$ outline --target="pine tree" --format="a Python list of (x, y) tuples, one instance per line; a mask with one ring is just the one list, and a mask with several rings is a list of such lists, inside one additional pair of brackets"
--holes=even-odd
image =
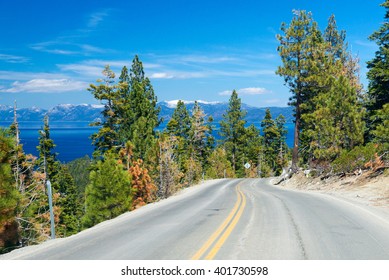
[[(321, 34), (311, 16), (307, 16), (305, 12), (299, 12), (289, 28), (285, 30), (285, 37), (279, 36), (281, 44), (279, 50), (285, 66), (276, 71), (285, 78), (294, 94), (296, 113), (296, 125), (299, 120), (298, 129), (294, 128), (298, 135), (302, 158), (309, 164), (314, 165), (319, 169), (329, 167), (329, 163), (337, 157), (342, 149), (350, 150), (355, 146), (362, 143), (361, 135), (364, 129), (364, 124), (362, 120), (363, 114), (360, 101), (362, 87), (359, 81), (358, 64), (358, 59), (354, 58), (347, 50), (347, 44), (345, 40), (345, 31), (338, 31), (334, 15), (330, 17), (325, 32)], [(296, 161), (296, 133), (295, 142), (292, 158), (292, 166)]]
[(46, 180), (48, 180), (56, 175), (59, 169), (59, 163), (56, 158), (57, 154), (53, 150), (56, 146), (50, 136), (49, 117), (46, 115), (44, 118), (44, 124), (43, 129), (39, 131), (39, 144), (37, 147), (39, 154), (38, 164), (40, 168), (41, 172), (46, 173)]
[(91, 123), (91, 126), (101, 126), (98, 132), (92, 135), (92, 142), (95, 147), (94, 158), (101, 158), (104, 154), (104, 153), (113, 149), (118, 149), (119, 143), (118, 129), (117, 127), (120, 121), (117, 114), (118, 87), (115, 83), (115, 74), (107, 64), (102, 72), (104, 77), (101, 81), (101, 79), (97, 80), (98, 85), (91, 84), (88, 89), (94, 96), (98, 100), (104, 105), (104, 109), (102, 113), (103, 119), (97, 122)]
[(279, 145), (279, 141), (280, 136), (278, 128), (275, 121), (273, 120), (269, 109), (267, 109), (264, 118), (261, 123), (263, 137), (264, 155), (264, 159), (267, 165), (273, 170), (275, 170), (277, 166), (277, 161)]
[[(283, 66), (278, 67), (276, 73), (284, 78), (285, 83), (289, 88), (292, 94), (290, 105), (294, 106), (295, 110), (295, 119), (294, 140), (292, 156), (292, 169), (295, 173), (298, 169), (300, 132), (302, 128), (301, 115), (306, 111), (310, 110), (310, 101), (315, 93), (312, 89), (316, 86), (311, 84), (310, 78), (312, 75), (312, 69), (317, 70), (320, 65), (315, 64), (315, 46), (321, 43), (320, 33), (317, 28), (317, 24), (313, 19), (311, 14), (304, 11), (294, 11), (295, 16), (288, 27), (284, 22), (281, 26), (281, 30), (285, 35), (277, 35), (280, 44), (278, 50), (282, 60)], [(301, 106), (305, 103), (305, 108)]]
[(176, 157), (177, 162), (181, 172), (186, 173), (186, 162), (192, 155), (192, 151), (194, 151), (190, 149), (194, 147), (191, 144), (190, 133), (192, 124), (190, 115), (183, 101), (179, 100), (170, 120), (169, 121), (166, 128), (169, 135), (176, 137), (176, 145), (174, 149)]
[(117, 97), (115, 100), (115, 109), (118, 120), (118, 125), (117, 129), (118, 131), (117, 136), (119, 137), (118, 142), (118, 146), (124, 147), (125, 143), (131, 139), (132, 135), (132, 126), (134, 123), (135, 118), (134, 116), (135, 112), (132, 111), (131, 96), (130, 78), (127, 66), (123, 66), (119, 79), (117, 89)]
[(191, 117), (191, 122), (189, 134), (189, 147), (188, 151), (190, 155), (185, 164), (186, 174), (186, 182), (190, 185), (199, 181), (202, 176), (206, 164), (207, 158), (207, 141), (209, 126), (204, 122), (205, 114), (197, 101), (195, 101)]
[(209, 116), (206, 125), (207, 129), (206, 136), (204, 154), (205, 162), (203, 168), (203, 170), (205, 170), (209, 167), (209, 163), (208, 160), (212, 152), (214, 151), (215, 147), (215, 138), (213, 135), (214, 127), (213, 122), (214, 120), (212, 116)]
[[(374, 138), (373, 139), (374, 142), (383, 145), (382, 149), (385, 152), (389, 151), (389, 105), (388, 103), (384, 105), (382, 109), (378, 110), (377, 111), (376, 117), (379, 121), (379, 123), (371, 133), (372, 134)], [(387, 154), (386, 158), (388, 158), (389, 157)]]
[[(389, 0), (380, 5), (386, 9), (383, 25), (369, 37), (369, 39), (376, 42), (378, 46), (378, 50), (375, 54), (375, 57), (371, 60), (367, 62), (367, 66), (368, 70), (367, 77), (369, 81), (366, 106), (367, 112), (367, 121), (368, 133), (367, 137), (368, 141), (377, 136), (372, 131), (376, 131), (376, 127), (380, 125), (380, 121), (379, 112), (385, 105), (389, 103), (389, 49), (389, 39), (388, 35), (389, 29)], [(384, 109), (381, 113), (386, 111)]]
[(226, 151), (228, 159), (230, 160), (232, 165), (233, 171), (239, 177), (244, 175), (244, 164), (243, 149), (245, 129), (245, 119), (246, 111), (242, 111), (241, 106), (241, 100), (238, 96), (237, 92), (234, 90), (229, 100), (229, 106), (227, 112), (223, 115), (223, 119), (220, 123), (220, 129), (221, 143), (224, 147)]
[(190, 130), (189, 136), (191, 144), (193, 147), (194, 157), (200, 161), (203, 167), (205, 163), (206, 153), (206, 147), (207, 135), (209, 128), (206, 124), (204, 119), (206, 115), (199, 105), (196, 100), (192, 112)]
[(80, 200), (83, 205), (84, 201), (84, 199), (85, 189), (89, 182), (89, 175), (92, 162), (90, 157), (87, 155), (82, 158), (79, 158), (70, 162), (66, 164), (67, 169), (68, 169), (70, 174), (74, 181), (75, 185), (77, 188), (77, 192), (79, 195)]
[(58, 218), (56, 224), (57, 229), (55, 233), (59, 236), (68, 236), (76, 233), (81, 229), (79, 221), (82, 213), (82, 207), (79, 195), (73, 179), (70, 174), (66, 166), (62, 165), (56, 158), (57, 154), (52, 151), (56, 146), (50, 136), (50, 129), (47, 115), (44, 120), (44, 124), (43, 128), (40, 132), (38, 149), (40, 156), (37, 162), (40, 170), (43, 174), (45, 179), (44, 183), (46, 184), (47, 180), (50, 180), (52, 187), (53, 195), (57, 197), (54, 206), (58, 213)]
[(83, 218), (83, 223), (85, 227), (90, 227), (101, 222), (115, 217), (131, 209), (132, 194), (131, 193), (131, 179), (128, 172), (124, 169), (122, 164), (117, 161), (112, 153), (107, 153), (104, 160), (96, 162), (95, 170), (91, 171), (90, 176), (90, 183), (86, 189), (85, 214)]
[(262, 155), (264, 151), (264, 148), (262, 142), (263, 140), (260, 134), (259, 128), (258, 130), (253, 124), (245, 129), (245, 139), (244, 148), (245, 162), (247, 162), (252, 166), (248, 169), (246, 169), (246, 177), (258, 177), (260, 174), (260, 168), (262, 159)]
[(73, 179), (68, 169), (65, 165), (61, 165), (57, 175), (53, 179), (53, 185), (54, 189), (59, 195), (57, 205), (60, 209), (59, 218), (56, 233), (59, 236), (69, 236), (78, 232), (81, 230), (81, 226), (80, 219), (82, 215), (82, 204), (81, 198)]
[(157, 107), (157, 98), (154, 92), (154, 90), (149, 79), (145, 76), (142, 62), (139, 60), (138, 56), (135, 56), (130, 70), (129, 85), (129, 92), (130, 100), (128, 100), (131, 113), (130, 118), (124, 120), (129, 123), (130, 129), (130, 140), (134, 145), (134, 154), (135, 158), (139, 158), (147, 162), (149, 161), (145, 157), (152, 142), (155, 135), (155, 128), (158, 127), (161, 122), (159, 118), (160, 107)]
[[(191, 128), (191, 120), (190, 115), (183, 101), (179, 100), (170, 120), (169, 121), (167, 125), (167, 132), (171, 135), (187, 140), (189, 139), (189, 135)], [(189, 145), (188, 141), (185, 146)]]
[(343, 149), (349, 150), (363, 141), (361, 137), (363, 135), (364, 125), (362, 121), (363, 113), (360, 100), (361, 87), (359, 80), (357, 62), (347, 50), (347, 45), (345, 42), (345, 32), (337, 30), (336, 24), (334, 16), (331, 16), (324, 36), (324, 41), (319, 45), (317, 45), (317, 57), (316, 61), (322, 65), (322, 71), (310, 77), (316, 81), (317, 87), (316, 93), (310, 100), (313, 105), (309, 111), (305, 111), (302, 115), (302, 121), (305, 123), (304, 130), (301, 135), (304, 140), (304, 157), (310, 165), (314, 165), (320, 172), (330, 167), (329, 163), (335, 159)]
[[(19, 132), (15, 103), (14, 112), (14, 121), (11, 126), (10, 133), (14, 143), (12, 152), (11, 165), (14, 176), (14, 185), (19, 194), (18, 210), (15, 219), (17, 226), (17, 232), (14, 236), (17, 240), (18, 246), (25, 246), (40, 243), (50, 237), (50, 216), (48, 212), (48, 200), (45, 187), (46, 174), (42, 172), (42, 161), (40, 162), (33, 156), (24, 153), (23, 148), (19, 141)], [(58, 223), (59, 219), (59, 208), (54, 206), (55, 221)], [(48, 126), (42, 131), (41, 138), (49, 132)], [(53, 194), (54, 203), (58, 203), (59, 194)], [(55, 146), (49, 140), (46, 146)], [(45, 143), (44, 139), (40, 139), (41, 143)]]
[(0, 129), (0, 215), (0, 253), (6, 252), (10, 248), (15, 247), (19, 242), (19, 227), (17, 221), (17, 214), (19, 210), (20, 195), (15, 186), (14, 177), (13, 179), (11, 166), (13, 147), (13, 140), (7, 131)]
[(155, 129), (161, 122), (159, 116), (160, 109), (157, 105), (157, 99), (150, 81), (145, 75), (142, 62), (135, 56), (129, 71), (126, 66), (123, 67), (117, 83), (113, 72), (107, 65), (103, 72), (104, 79), (96, 81), (100, 84), (95, 85), (91, 84), (89, 90), (97, 99), (105, 105), (103, 113), (103, 120), (92, 124), (96, 126), (101, 126), (100, 130), (92, 136), (93, 143), (96, 147), (95, 158), (102, 159), (105, 152), (110, 151), (118, 153), (126, 144), (129, 140), (134, 145), (133, 152), (135, 158), (142, 159), (146, 165), (152, 166), (156, 164), (147, 158), (149, 151), (155, 144)]
[(334, 15), (331, 15), (329, 19), (328, 18), (328, 23), (324, 33), (323, 36), (326, 43), (327, 41), (327, 46), (328, 50), (327, 51), (333, 55), (333, 61), (339, 60), (340, 59), (343, 63), (346, 58), (345, 48), (347, 48), (347, 46), (345, 40), (346, 36), (346, 32), (344, 30), (338, 31), (336, 20)]
[(277, 159), (276, 161), (277, 167), (275, 171), (275, 175), (280, 175), (282, 172), (283, 168), (287, 165), (289, 153), (288, 152), (289, 149), (286, 143), (286, 140), (287, 130), (285, 127), (285, 122), (286, 124), (285, 118), (281, 113), (275, 120), (278, 132), (278, 137), (276, 140), (275, 146), (276, 146), (278, 151), (277, 155)]

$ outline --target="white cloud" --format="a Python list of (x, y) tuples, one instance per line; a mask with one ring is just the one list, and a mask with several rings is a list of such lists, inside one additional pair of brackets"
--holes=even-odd
[(65, 34), (67, 35), (58, 36), (51, 40), (37, 43), (30, 45), (30, 48), (38, 51), (56, 54), (65, 55), (88, 55), (96, 53), (104, 53), (111, 50), (104, 49), (88, 44), (84, 44), (80, 42), (80, 38), (88, 38), (90, 33), (96, 30), (96, 29), (101, 23), (105, 18), (109, 16), (109, 10), (105, 10), (90, 14), (85, 22), (83, 27), (73, 30), (68, 30)]
[(167, 73), (154, 73), (150, 75), (150, 78), (159, 79), (170, 79), (174, 77), (174, 76)]
[(258, 95), (266, 93), (270, 93), (269, 92), (267, 89), (258, 87), (250, 87), (248, 88), (243, 88), (238, 90), (238, 93), (244, 95)]
[(203, 71), (177, 71), (173, 73), (174, 77), (178, 79), (184, 79), (201, 78), (205, 78), (211, 75), (208, 75), (210, 74)]
[(47, 49), (45, 50), (41, 50), (43, 51), (54, 54), (67, 55), (74, 55), (80, 53), (76, 51), (65, 50), (61, 49)]
[(91, 14), (89, 17), (87, 24), (88, 27), (93, 28), (91, 27), (96, 27), (101, 22), (105, 19), (104, 18), (108, 16), (108, 13), (106, 12), (98, 12)]
[(226, 90), (218, 93), (220, 94), (218, 95), (223, 96), (228, 96), (232, 94), (232, 90)]
[[(204, 71), (189, 71), (191, 70), (186, 71), (182, 70), (183, 71), (171, 71), (169, 70), (165, 72), (160, 72), (154, 73), (149, 76), (150, 78), (169, 79), (189, 79), (202, 78), (206, 78), (213, 75), (211, 73)], [(147, 73), (146, 74), (148, 77)]]
[[(102, 72), (105, 66), (109, 65), (114, 72), (119, 75), (121, 70), (124, 66), (131, 67), (131, 60), (100, 60), (94, 59), (96, 60), (86, 60), (79, 63), (69, 64), (58, 64), (57, 67), (62, 71), (74, 72), (74, 73), (90, 78), (88, 77), (98, 78), (102, 76)], [(166, 79), (174, 77), (167, 73), (161, 72), (151, 74), (150, 78)], [(161, 66), (157, 64), (143, 63), (145, 70), (150, 69), (158, 68)]]
[(68, 64), (64, 65), (57, 65), (60, 69), (62, 71), (68, 71), (76, 73), (83, 76), (93, 77), (98, 78), (102, 76), (102, 72), (104, 69), (103, 65), (99, 66), (96, 66), (84, 64)]
[(28, 61), (29, 61), (29, 59), (25, 57), (12, 55), (4, 54), (0, 54), (0, 61), (4, 61), (10, 63), (24, 63)]
[(7, 80), (12, 81), (19, 80), (23, 80), (42, 79), (40, 78), (49, 79), (62, 79), (66, 78), (66, 76), (62, 74), (56, 73), (34, 72), (26, 72), (6, 71), (0, 71), (0, 80)]
[(106, 65), (110, 65), (112, 67), (117, 67), (121, 68), (126, 65), (128, 66), (131, 62), (130, 60), (102, 60), (95, 59), (91, 60), (87, 60), (83, 61), (77, 65), (89, 65), (103, 67)]
[[(64, 55), (72, 55), (77, 54), (80, 52), (76, 50), (74, 50), (74, 46), (68, 42), (63, 42), (62, 40), (58, 39), (58, 40), (42, 42), (31, 45), (30, 48), (34, 50), (48, 53)], [(63, 48), (66, 46), (66, 48), (73, 48), (72, 50)]]
[(90, 53), (105, 53), (106, 51), (107, 50), (98, 47), (87, 44), (82, 44), (80, 45), (79, 45), (83, 52)]
[(21, 82), (17, 81), (12, 83), (12, 87), (3, 89), (0, 90), (2, 92), (12, 93), (25, 92), (29, 92), (33, 93), (40, 92), (38, 93), (62, 92), (84, 90), (89, 86), (86, 82), (70, 80), (68, 79), (35, 79), (25, 82)]
[(48, 53), (64, 55), (87, 55), (94, 54), (99, 53), (97, 54), (105, 53), (112, 50), (103, 49), (89, 44), (83, 44), (75, 43), (69, 38), (61, 37), (51, 41), (42, 42), (31, 45), (30, 48), (34, 50)]
[[(268, 93), (272, 92), (264, 88), (258, 87), (247, 87), (249, 88), (244, 88), (237, 90), (236, 90), (238, 94), (243, 95), (259, 95), (267, 93)], [(224, 96), (228, 96), (232, 94), (232, 90), (226, 90), (221, 92), (220, 91), (219, 95)]]
[[(274, 59), (275, 54), (265, 53), (244, 53), (233, 51), (234, 52), (222, 53), (222, 55), (216, 54), (203, 54), (199, 53), (189, 54), (157, 54), (153, 53), (144, 55), (147, 59), (159, 64), (159, 68), (157, 72), (169, 73), (169, 76), (173, 76), (174, 79), (191, 79), (217, 77), (249, 77), (274, 76), (275, 74), (274, 68), (269, 66), (268, 61), (270, 59)], [(267, 64), (263, 64), (265, 60)]]

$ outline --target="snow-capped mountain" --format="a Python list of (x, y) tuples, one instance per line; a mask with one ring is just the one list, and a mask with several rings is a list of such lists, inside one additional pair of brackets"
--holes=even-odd
[[(54, 107), (49, 110), (35, 107), (27, 108), (21, 108), (17, 109), (18, 122), (29, 121), (42, 121), (45, 115), (49, 113), (50, 121), (75, 121), (92, 122), (100, 118), (104, 105), (78, 104), (80, 105), (66, 104), (62, 104)], [(218, 102), (198, 101), (200, 106), (204, 111), (207, 116), (212, 116), (215, 122), (219, 122), (223, 117), (228, 107), (228, 103)], [(242, 104), (242, 109), (247, 111), (246, 119), (249, 123), (260, 122), (265, 115), (266, 108), (259, 108), (247, 105), (248, 104)], [(161, 108), (160, 116), (165, 121), (169, 120), (175, 109), (178, 100), (176, 100), (159, 102), (158, 104)], [(270, 107), (273, 118), (277, 117), (279, 114), (283, 114), (287, 122), (291, 122), (293, 119), (293, 112), (292, 107)], [(10, 106), (0, 105), (0, 122), (13, 122), (13, 107)], [(189, 111), (192, 111), (194, 105), (194, 101), (184, 101)]]
[(62, 104), (51, 108), (48, 112), (51, 121), (93, 121), (101, 117), (101, 112), (104, 106), (102, 105), (98, 105), (82, 104), (78, 105), (66, 104)]
[[(164, 101), (159, 103), (168, 106), (166, 107), (172, 108), (176, 108), (178, 101), (181, 101), (179, 100), (172, 100), (168, 101)], [(197, 100), (197, 102), (201, 105), (208, 105), (223, 104), (223, 102), (215, 101), (211, 101)], [(194, 101), (182, 100), (186, 105), (193, 104), (196, 102)]]
[[(215, 122), (218, 122), (222, 120), (223, 116), (228, 108), (228, 102), (210, 102), (198, 100), (200, 106), (204, 111), (207, 116), (212, 116)], [(248, 123), (261, 122), (264, 117), (267, 108), (260, 108), (251, 106), (243, 103), (241, 108), (247, 112), (246, 119)], [(167, 101), (159, 102), (158, 104), (161, 108), (160, 116), (165, 120), (169, 120), (175, 109), (177, 104), (178, 100)], [(293, 121), (293, 107), (269, 107), (273, 118), (275, 118), (281, 114), (285, 117), (287, 123)], [(194, 101), (184, 101), (184, 103), (187, 107), (189, 111), (192, 111), (194, 105)]]
[[(18, 122), (29, 121), (42, 121), (45, 115), (48, 114), (50, 117), (50, 121), (86, 121), (91, 122), (96, 119), (101, 117), (101, 112), (104, 106), (100, 105), (81, 104), (79, 105), (66, 104), (62, 104), (54, 107), (49, 110), (35, 107), (27, 108), (18, 108), (17, 111)], [(0, 121), (8, 122), (13, 121), (14, 115), (12, 106), (0, 106)]]

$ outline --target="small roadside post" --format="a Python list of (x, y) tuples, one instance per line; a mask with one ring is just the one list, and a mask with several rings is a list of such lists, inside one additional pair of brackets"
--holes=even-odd
[(47, 191), (49, 202), (50, 215), (51, 229), (51, 239), (55, 239), (55, 234), (54, 217), (53, 209), (52, 198), (52, 192), (51, 183), (48, 179), (46, 184), (47, 186)]

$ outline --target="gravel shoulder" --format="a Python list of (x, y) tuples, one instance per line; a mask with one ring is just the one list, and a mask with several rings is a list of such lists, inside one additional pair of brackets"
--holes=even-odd
[[(278, 186), (282, 188), (304, 191), (322, 193), (365, 207), (389, 214), (389, 176), (386, 174), (377, 175), (371, 172), (366, 172), (360, 175), (355, 175), (340, 177), (335, 176), (324, 179), (307, 177), (301, 172), (294, 175), (292, 178), (281, 183)], [(280, 180), (276, 177), (272, 182), (274, 183)]]

